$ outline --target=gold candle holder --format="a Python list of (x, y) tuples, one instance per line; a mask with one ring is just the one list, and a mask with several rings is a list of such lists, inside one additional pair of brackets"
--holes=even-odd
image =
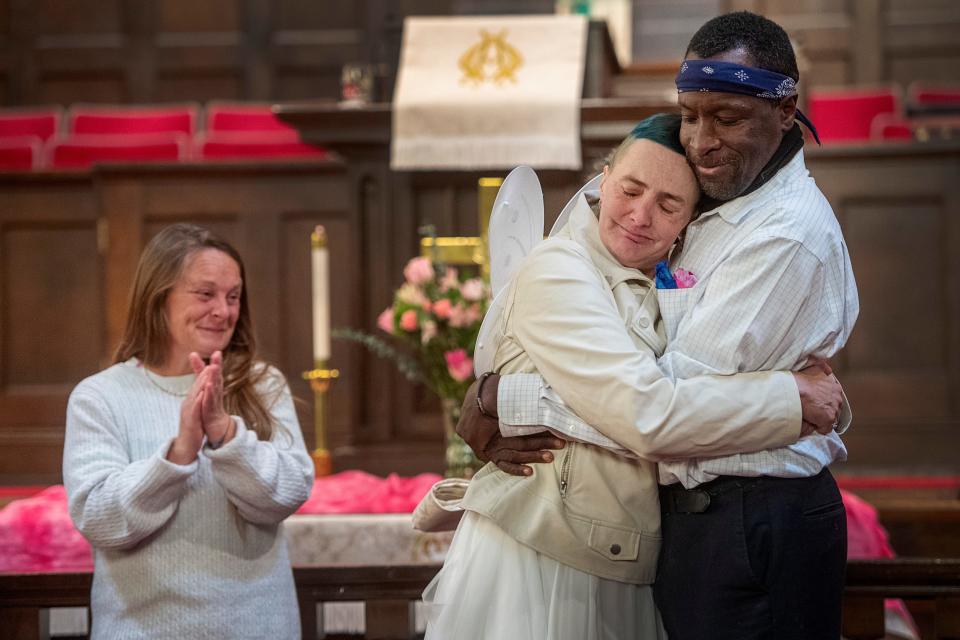
[(490, 272), (489, 247), (489, 225), (494, 204), (504, 179), (499, 177), (487, 177), (478, 179), (478, 218), (482, 249), (482, 273), (485, 279), (489, 282)]
[(315, 466), (315, 477), (329, 476), (332, 472), (332, 459), (327, 446), (326, 432), (327, 422), (327, 399), (326, 395), (332, 382), (339, 377), (339, 370), (327, 368), (327, 361), (316, 361), (315, 369), (303, 373), (303, 379), (308, 381), (314, 393), (315, 406), (314, 411), (315, 447), (311, 455)]

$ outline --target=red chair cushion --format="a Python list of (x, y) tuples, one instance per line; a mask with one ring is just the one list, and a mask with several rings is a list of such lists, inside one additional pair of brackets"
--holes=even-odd
[(271, 133), (255, 132), (222, 132), (210, 133), (198, 139), (196, 149), (199, 158), (208, 160), (221, 159), (263, 158), (310, 158), (321, 159), (330, 155), (326, 149), (301, 142), (295, 131), (276, 131)]
[(960, 107), (960, 86), (940, 85), (927, 85), (916, 83), (910, 87), (910, 94), (911, 102), (918, 105), (954, 105)]
[(198, 108), (194, 105), (171, 107), (75, 107), (70, 110), (68, 121), (68, 132), (73, 135), (141, 134), (158, 133), (182, 133), (189, 136), (194, 134), (196, 126)]
[(885, 113), (876, 115), (871, 124), (871, 139), (878, 141), (905, 140), (913, 140), (914, 136), (913, 129), (910, 121), (902, 118), (898, 115), (893, 113)]
[(173, 162), (186, 159), (188, 155), (187, 137), (178, 133), (118, 136), (73, 136), (66, 138), (50, 140), (46, 148), (47, 164), (53, 168), (86, 168), (97, 162)]
[(880, 113), (900, 113), (899, 95), (892, 88), (887, 90), (854, 90), (838, 92), (816, 91), (811, 93), (809, 99), (809, 116), (817, 128), (820, 138), (824, 143), (842, 141), (870, 140), (871, 126), (874, 118)]
[(21, 136), (23, 137), (0, 138), (0, 170), (18, 170), (29, 171), (39, 167), (41, 155), (42, 141), (38, 136)]
[(272, 112), (270, 106), (264, 105), (226, 104), (211, 103), (206, 106), (206, 131), (211, 132), (245, 132), (296, 131), (291, 126), (278, 119)]
[(54, 135), (58, 129), (61, 113), (59, 109), (52, 109), (43, 111), (6, 111), (0, 110), (0, 137), (12, 137), (35, 136), (44, 141)]

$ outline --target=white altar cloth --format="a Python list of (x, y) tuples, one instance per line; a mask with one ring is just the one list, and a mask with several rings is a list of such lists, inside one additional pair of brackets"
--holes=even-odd
[(456, 169), (463, 170), (510, 169), (522, 163), (538, 169), (580, 169), (582, 162), (580, 144), (580, 108), (586, 52), (587, 22), (584, 16), (531, 15), (525, 16), (408, 17), (405, 21), (400, 66), (394, 99), (391, 146), (391, 168), (397, 170)]

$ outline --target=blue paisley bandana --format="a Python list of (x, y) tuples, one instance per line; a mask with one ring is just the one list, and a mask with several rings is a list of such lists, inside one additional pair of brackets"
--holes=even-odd
[[(732, 93), (776, 100), (797, 95), (796, 82), (788, 76), (771, 71), (718, 60), (684, 60), (675, 79), (678, 93), (695, 91)], [(820, 141), (813, 123), (798, 109), (795, 117), (810, 130), (819, 145)]]

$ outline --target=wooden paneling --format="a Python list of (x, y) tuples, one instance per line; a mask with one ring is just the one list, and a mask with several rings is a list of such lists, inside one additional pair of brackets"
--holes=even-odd
[(74, 384), (99, 369), (105, 349), (102, 261), (99, 253), (95, 196), (88, 181), (67, 176), (24, 176), (11, 182), (0, 176), (0, 417), (0, 482), (46, 482), (59, 476), (66, 399)]
[[(42, 1), (4, 0), (0, 3), (0, 105), (91, 102), (163, 102), (170, 101), (339, 99), (341, 70), (345, 63), (373, 64), (380, 100), (391, 98), (405, 16), (489, 12), (504, 3), (445, 0), (367, 0), (349, 3), (320, 3), (308, 0), (218, 0), (200, 3), (181, 0)], [(805, 62), (802, 87), (923, 80), (958, 82), (960, 5), (951, 0), (633, 0), (634, 59), (641, 62), (678, 60), (692, 34), (709, 18), (729, 10), (745, 9), (763, 13), (782, 24), (794, 40)], [(529, 10), (542, 10), (543, 3), (530, 2)], [(524, 4), (513, 2), (511, 12), (520, 11)]]
[(634, 59), (640, 61), (663, 60), (678, 61), (682, 59), (687, 44), (691, 37), (702, 24), (712, 17), (722, 12), (723, 0), (634, 0), (632, 10), (632, 50)]
[(310, 98), (317, 95), (338, 96), (340, 91), (340, 74), (343, 65), (349, 63), (376, 64), (375, 49), (365, 28), (366, 13), (369, 3), (344, 3), (329, 7), (329, 11), (317, 12), (314, 3), (301, 1), (288, 0), (274, 4), (274, 29), (270, 35), (269, 48), (276, 63), (275, 76), (275, 95), (283, 100)]
[(128, 46), (126, 42), (124, 4), (121, 0), (114, 0), (102, 3), (91, 0), (65, 3), (52, 0), (45, 0), (41, 2), (17, 4), (10, 18), (15, 21), (24, 20), (24, 36), (30, 48), (26, 53), (32, 58), (33, 77), (28, 79), (28, 86), (31, 92), (22, 103), (125, 102), (133, 99), (127, 86)]
[(960, 241), (960, 201), (952, 187), (960, 177), (960, 156), (953, 148), (919, 145), (907, 147), (876, 147), (868, 160), (869, 146), (858, 150), (828, 149), (810, 152), (808, 167), (833, 206), (843, 228), (857, 280), (861, 305), (860, 317), (853, 335), (838, 361), (838, 371), (854, 409), (854, 427), (845, 437), (851, 451), (848, 467), (866, 469), (897, 467), (905, 470), (958, 471), (956, 452), (960, 447), (960, 264), (956, 242)]
[(0, 105), (91, 102), (138, 103), (226, 100), (287, 100), (307, 98), (339, 99), (341, 66), (349, 62), (375, 65), (381, 98), (389, 98), (396, 68), (403, 15), (449, 12), (450, 1), (397, 3), (374, 0), (346, 3), (320, 3), (307, 0), (218, 0), (198, 3), (187, 0), (111, 0), (102, 4), (88, 0), (73, 2), (6, 0), (0, 5)]
[(208, 0), (202, 3), (198, 3), (191, 0), (156, 0), (156, 23), (158, 32), (165, 33), (237, 33), (242, 29), (241, 4), (232, 0)]
[[(909, 198), (904, 194), (897, 198), (868, 197), (863, 201), (841, 200), (835, 204), (841, 210), (858, 280), (862, 313), (876, 320), (869, 325), (861, 327), (847, 349), (849, 366), (865, 369), (888, 369), (908, 367), (924, 370), (932, 369), (945, 374), (946, 357), (943, 348), (946, 331), (947, 274), (940, 268), (949, 249), (943, 240), (946, 236), (944, 226), (949, 221), (941, 202), (925, 202), (920, 198)], [(904, 330), (917, 322), (917, 311), (927, 310), (923, 332)], [(892, 286), (896, 286), (897, 304), (891, 304)], [(919, 275), (908, 281), (904, 273)]]
[[(157, 20), (147, 28), (154, 29), (156, 81), (154, 91), (156, 101), (228, 99), (241, 99), (245, 94), (244, 54), (249, 44), (242, 12), (243, 3), (227, 0), (196, 4), (185, 0), (157, 0)], [(253, 66), (255, 60), (247, 60)]]
[(2, 236), (2, 256), (3, 326), (8, 338), (2, 377), (5, 388), (9, 390), (61, 383), (78, 379), (89, 372), (89, 363), (96, 361), (102, 352), (102, 336), (90, 335), (89, 327), (102, 327), (101, 281), (99, 267), (95, 221), (49, 225), (33, 223), (4, 225)]
[(960, 5), (951, 0), (745, 0), (725, 0), (723, 10), (748, 10), (763, 14), (782, 25), (797, 45), (798, 52), (808, 65), (806, 69), (801, 67), (802, 91), (811, 87), (896, 82), (904, 86), (915, 80), (960, 82), (960, 42), (956, 37), (960, 24)]
[(956, 83), (960, 77), (960, 43), (956, 36), (960, 27), (960, 5), (949, 0), (887, 0), (884, 22), (885, 31), (883, 35), (886, 64), (885, 74), (889, 79), (906, 85), (915, 79)]

